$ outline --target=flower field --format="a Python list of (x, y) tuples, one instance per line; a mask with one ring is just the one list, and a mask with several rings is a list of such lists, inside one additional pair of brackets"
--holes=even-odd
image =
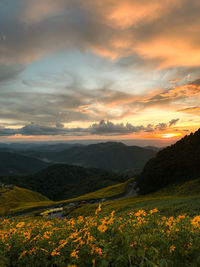
[(116, 216), (114, 211), (106, 217), (102, 212), (100, 205), (93, 216), (85, 217), (80, 216), (75, 219), (67, 219), (63, 220), (55, 219), (49, 220), (46, 218), (34, 218), (29, 217), (25, 218), (0, 219), (0, 266), (24, 266), (29, 267), (50, 266), (69, 267), (75, 266), (79, 267), (86, 266), (148, 266), (200, 266), (200, 216), (190, 217), (186, 215), (180, 215), (176, 217), (163, 217), (156, 208), (148, 211), (140, 210), (133, 212), (128, 212)]

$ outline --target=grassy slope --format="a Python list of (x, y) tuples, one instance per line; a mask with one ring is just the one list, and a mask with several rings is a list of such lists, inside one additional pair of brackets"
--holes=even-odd
[[(192, 215), (199, 214), (200, 212), (200, 180), (196, 179), (182, 184), (175, 184), (167, 187), (154, 193), (143, 196), (130, 197), (109, 201), (103, 202), (103, 212), (107, 213), (113, 210), (120, 213), (128, 210), (149, 209), (157, 208), (164, 214), (169, 216), (184, 213)], [(13, 192), (11, 198), (11, 191), (7, 196), (7, 193), (4, 194), (4, 198), (0, 197), (0, 216), (6, 211), (10, 213), (20, 212), (34, 208), (47, 207), (58, 204), (92, 199), (107, 198), (123, 194), (129, 181), (127, 182), (112, 186), (72, 199), (56, 202), (50, 201), (46, 198), (35, 192), (15, 187), (15, 193)], [(88, 215), (93, 214), (99, 204), (89, 204), (91, 205), (86, 205), (73, 211), (70, 216)]]
[(122, 194), (125, 193), (128, 183), (130, 183), (131, 179), (127, 181), (122, 183), (106, 187), (102, 189), (97, 190), (97, 191), (80, 196), (75, 198), (66, 200), (67, 201), (61, 201), (57, 203), (67, 203), (79, 201), (86, 200), (92, 200), (105, 198), (109, 198), (117, 196)]
[(80, 196), (76, 198), (60, 201), (55, 202), (50, 200), (42, 195), (36, 192), (18, 187), (14, 186), (14, 190), (10, 190), (0, 196), (0, 215), (11, 214), (19, 212), (22, 212), (43, 207), (48, 207), (59, 204), (79, 201), (93, 199), (97, 199), (113, 197), (119, 195), (123, 194), (126, 190), (127, 185), (131, 180), (126, 181), (126, 182), (111, 186), (101, 189), (91, 193)]
[[(102, 212), (108, 213), (114, 210), (119, 213), (123, 213), (124, 211), (131, 210), (145, 209), (146, 210), (157, 208), (161, 211), (161, 213), (166, 215), (173, 216), (177, 214), (186, 213), (191, 215), (195, 215), (200, 213), (200, 180), (196, 179), (182, 184), (177, 184), (171, 185), (167, 187), (152, 194), (142, 196), (130, 197), (117, 200), (109, 201), (105, 202), (102, 208)], [(82, 207), (72, 212), (70, 216), (75, 217), (79, 215), (88, 215), (93, 214), (98, 205), (94, 204)]]
[(8, 190), (0, 195), (0, 216), (2, 215), (9, 214), (15, 212), (19, 212), (22, 210), (24, 210), (32, 208), (36, 206), (44, 206), (52, 204), (53, 202), (51, 201), (46, 197), (36, 192), (26, 189), (15, 186), (12, 190)]

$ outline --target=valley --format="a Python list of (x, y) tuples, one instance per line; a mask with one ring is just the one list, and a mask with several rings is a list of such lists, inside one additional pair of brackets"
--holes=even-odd
[[(64, 248), (78, 256), (70, 256), (71, 264), (87, 266), (88, 262), (84, 255), (86, 248), (95, 249), (102, 252), (93, 252), (91, 263), (94, 258), (98, 266), (105, 263), (100, 255), (106, 255), (106, 260), (117, 266), (121, 262), (138, 262), (138, 266), (143, 262), (150, 264), (161, 264), (162, 260), (177, 266), (178, 262), (197, 261), (197, 243), (200, 238), (199, 230), (200, 198), (200, 170), (197, 165), (200, 154), (200, 130), (185, 137), (173, 145), (158, 151), (145, 165), (141, 172), (133, 174), (124, 167), (124, 172), (109, 169), (91, 168), (61, 163), (52, 164), (36, 172), (2, 176), (1, 180), (0, 203), (0, 228), (6, 233), (6, 221), (19, 233), (25, 230), (33, 241), (38, 235), (37, 246), (48, 255), (55, 266), (63, 266), (66, 262), (66, 254)], [(27, 242), (27, 249), (17, 254), (20, 264), (28, 259), (32, 262), (34, 256), (29, 252), (36, 248)], [(194, 249), (187, 251), (187, 258), (181, 244), (186, 233)], [(119, 245), (115, 246), (118, 239), (126, 243), (128, 254)], [(81, 233), (85, 231), (85, 226), (88, 230), (87, 235), (95, 240), (90, 243)], [(153, 243), (153, 250), (157, 252), (157, 260), (146, 246)], [(39, 260), (37, 251), (35, 255), (39, 263), (47, 261), (46, 255), (42, 255), (44, 260)], [(115, 252), (122, 253), (121, 258), (114, 259), (113, 256)], [(75, 248), (71, 240), (76, 243), (75, 235), (81, 241)], [(44, 241), (43, 246), (41, 240), (52, 240), (53, 246)], [(9, 260), (15, 266), (19, 266), (11, 256)], [(62, 227), (66, 232), (68, 237), (62, 235)], [(104, 154), (99, 153), (103, 159), (107, 153), (105, 149)], [(113, 247), (106, 250), (110, 241)], [(5, 261), (8, 260), (6, 252), (3, 256)], [(31, 232), (27, 229), (27, 225), (31, 225)], [(116, 145), (106, 143), (105, 147)], [(169, 241), (166, 240), (165, 232), (167, 233)], [(46, 231), (37, 229), (37, 225)], [(75, 145), (74, 149), (83, 148)], [(14, 233), (13, 238), (19, 239)], [(130, 234), (134, 242), (129, 239)], [(185, 156), (190, 152), (190, 157)], [(134, 228), (129, 226), (134, 224)], [(101, 241), (96, 241), (99, 237)], [(69, 228), (65, 229), (68, 224)], [(60, 263), (56, 263), (58, 259)]]

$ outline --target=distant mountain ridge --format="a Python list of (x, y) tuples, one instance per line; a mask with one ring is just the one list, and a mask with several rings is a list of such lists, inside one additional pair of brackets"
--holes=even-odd
[(118, 142), (106, 142), (102, 143), (80, 146), (73, 146), (68, 148), (61, 151), (33, 151), (27, 152), (30, 156), (44, 160), (54, 163), (64, 163), (72, 165), (76, 165), (86, 167), (99, 168), (121, 172), (127, 172), (131, 171), (135, 173), (139, 173), (142, 169), (146, 162), (153, 157), (154, 157), (157, 151), (156, 149), (152, 149), (135, 146), (128, 146), (122, 143)]
[(34, 151), (54, 151), (54, 152), (58, 151), (62, 151), (62, 150), (77, 146), (83, 146), (82, 144), (76, 143), (71, 144), (69, 143), (0, 143), (0, 151), (7, 151), (19, 153), (19, 152)]
[(140, 189), (141, 193), (147, 193), (151, 192), (161, 188), (169, 184), (177, 182), (182, 182), (200, 177), (200, 129), (194, 133), (187, 135), (179, 141), (172, 145), (158, 152), (156, 156), (147, 162), (142, 172), (138, 177), (138, 185)]
[(21, 173), (30, 173), (38, 171), (48, 166), (48, 164), (38, 159), (26, 156), (16, 153), (8, 151), (5, 152), (0, 150), (0, 175), (12, 175)]

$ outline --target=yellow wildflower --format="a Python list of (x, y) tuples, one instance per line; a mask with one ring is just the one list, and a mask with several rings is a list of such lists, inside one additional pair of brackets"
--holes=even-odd
[(173, 244), (171, 247), (170, 245), (170, 253), (172, 253), (175, 249), (176, 248)]
[(74, 258), (78, 259), (78, 255), (77, 255), (79, 252), (79, 250), (75, 250), (75, 248), (70, 255), (72, 257), (76, 257)]
[(102, 249), (97, 247), (98, 248), (95, 248), (96, 253), (100, 255), (102, 255)]
[(60, 252), (58, 252), (55, 250), (53, 250), (51, 254), (51, 256), (60, 255)]
[(38, 247), (36, 247), (32, 248), (29, 252), (28, 251), (29, 255), (34, 254), (35, 256), (36, 252), (36, 249), (37, 251)]
[(105, 232), (107, 230), (107, 226), (104, 224), (103, 224), (99, 226), (98, 229), (100, 232)]
[(123, 232), (122, 229), (124, 226), (125, 225), (121, 224), (118, 229), (120, 232), (121, 234)]
[(24, 222), (20, 222), (15, 226), (18, 228), (22, 227), (26, 224)]
[(43, 237), (46, 239), (49, 239), (48, 232), (45, 232)]
[(49, 252), (45, 249), (41, 248), (41, 250), (47, 253)]
[(185, 214), (181, 215), (180, 215), (176, 218), (181, 219), (185, 218)]
[(134, 243), (130, 244), (130, 247), (133, 247), (137, 245), (137, 242), (135, 240)]
[(111, 213), (111, 217), (113, 217), (115, 212), (114, 209)]
[(191, 221), (191, 224), (195, 227), (199, 227), (200, 225), (199, 226), (200, 220), (200, 216), (198, 216), (194, 217)]
[(139, 217), (141, 215), (145, 216), (146, 214), (144, 210), (140, 210), (134, 214), (136, 215), (134, 216)]
[(59, 250), (65, 246), (68, 242), (68, 239), (65, 240), (64, 239), (62, 243), (59, 242), (60, 245), (58, 246), (57, 250)]
[(158, 209), (156, 208), (151, 210), (150, 209), (150, 214), (152, 214), (158, 212)]
[(26, 250), (24, 251), (20, 254), (20, 255), (18, 259), (20, 260), (27, 252), (27, 250)]
[(167, 227), (168, 226), (171, 230), (172, 227), (171, 222), (167, 222), (165, 223)]
[(100, 210), (101, 212), (101, 204), (99, 204), (99, 205), (95, 212), (95, 215), (97, 215)]

